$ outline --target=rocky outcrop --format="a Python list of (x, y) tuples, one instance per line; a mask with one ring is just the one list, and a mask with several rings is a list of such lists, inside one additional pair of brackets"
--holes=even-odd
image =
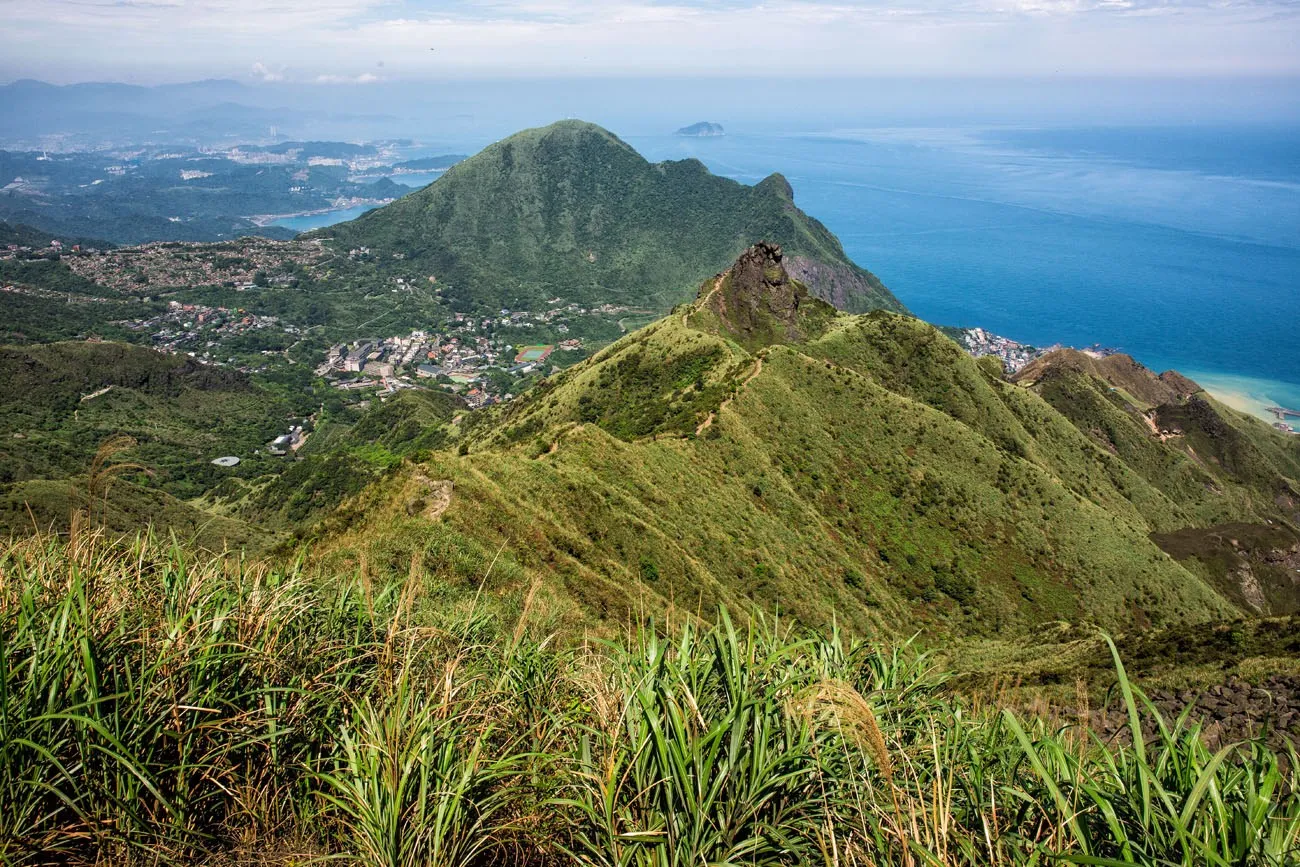
[(806, 287), (791, 278), (785, 267), (781, 246), (768, 242), (760, 242), (743, 252), (731, 269), (705, 284), (700, 291), (701, 305), (716, 316), (724, 332), (746, 346), (803, 341), (817, 331), (821, 321), (835, 315), (834, 309), (825, 302), (810, 295)]
[[(1185, 709), (1190, 708), (1189, 722), (1201, 725), (1201, 735), (1208, 747), (1216, 750), (1228, 744), (1261, 737), (1275, 750), (1282, 750), (1287, 742), (1300, 747), (1300, 677), (1292, 675), (1273, 675), (1255, 684), (1232, 674), (1222, 682), (1202, 690), (1184, 689), (1179, 690), (1155, 689), (1147, 692), (1147, 696), (1169, 726)], [(1095, 730), (1123, 742), (1131, 740), (1127, 714), (1118, 703), (1092, 713), (1090, 721)], [(1143, 732), (1149, 743), (1156, 738), (1158, 729), (1155, 719), (1145, 712), (1141, 717)]]
[(869, 297), (876, 288), (866, 273), (849, 265), (819, 261), (805, 256), (791, 256), (785, 258), (784, 265), (790, 277), (806, 286), (811, 294), (842, 310), (854, 312), (861, 298)]

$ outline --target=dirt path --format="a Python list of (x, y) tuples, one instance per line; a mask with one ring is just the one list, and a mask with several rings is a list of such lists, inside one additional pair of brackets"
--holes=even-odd
[[(725, 275), (719, 275), (715, 278), (713, 287), (709, 292), (702, 300), (700, 304), (706, 305), (713, 296), (719, 291)], [(687, 325), (688, 316), (691, 310), (689, 309), (683, 313), (682, 320), (683, 325)], [(700, 305), (692, 305), (692, 308)]]
[(1162, 443), (1175, 438), (1179, 435), (1178, 434), (1161, 430), (1158, 426), (1155, 419), (1156, 411), (1152, 410), (1140, 415), (1152, 435), (1157, 438)]
[[(454, 488), (454, 482), (448, 479), (442, 480), (431, 480), (421, 472), (414, 477), (414, 481), (421, 490), (410, 502), (416, 504), (422, 516), (429, 520), (436, 520), (444, 514), (451, 505)], [(407, 513), (413, 513), (409, 505)]]
[(754, 367), (740, 384), (735, 395), (729, 397), (721, 403), (716, 411), (711, 411), (705, 419), (697, 427), (695, 432), (697, 436), (712, 425), (717, 415), (730, 404), (743, 388), (749, 384), (763, 370), (763, 356), (756, 356)]

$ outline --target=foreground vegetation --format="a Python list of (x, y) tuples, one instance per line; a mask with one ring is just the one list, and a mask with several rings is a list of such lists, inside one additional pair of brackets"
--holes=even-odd
[(532, 613), (535, 588), (503, 591), (494, 599), (453, 594), (416, 560), (404, 580), (379, 585), (363, 567), (351, 575), (315, 575), (301, 561), (277, 566), (237, 557), (199, 557), (148, 538), (122, 542), (84, 533), (14, 540), (0, 550), (0, 857), (7, 863), (192, 863), (218, 856), (289, 863), (327, 854), (375, 865), (547, 864), (632, 865), (777, 864), (1036, 864), (1064, 859), (1081, 864), (1283, 865), (1300, 857), (1300, 791), (1294, 747), (1279, 755), (1258, 741), (1208, 751), (1189, 718), (1159, 719), (1154, 737), (1141, 734), (1153, 710), (1116, 661), (1117, 695), (1127, 721), (1114, 738), (999, 708), (973, 708), (952, 692), (924, 654), (829, 634), (798, 635), (778, 624), (718, 618), (664, 635), (647, 624), (616, 640), (537, 634)]

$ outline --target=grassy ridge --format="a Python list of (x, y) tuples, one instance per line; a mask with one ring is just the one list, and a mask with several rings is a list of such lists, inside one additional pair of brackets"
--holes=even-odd
[[(1186, 526), (1189, 510), (1095, 443), (1035, 394), (993, 377), (924, 323), (884, 314), (840, 320), (814, 341), (747, 351), (726, 338), (686, 323), (679, 312), (626, 338), (495, 415), (479, 415), (461, 432), (468, 454), (435, 451), (424, 466), (403, 468), (344, 512), (327, 544), (364, 551), (371, 542), (366, 520), (404, 528), (415, 552), (447, 534), (493, 551), (503, 545), (528, 574), (543, 574), (578, 606), (618, 621), (639, 608), (781, 610), (808, 624), (825, 624), (834, 616), (857, 628), (891, 632), (996, 633), (1059, 619), (1122, 627), (1213, 620), (1236, 610), (1198, 576), (1177, 564), (1147, 537), (1153, 531)], [(456, 492), (435, 526), (406, 507), (428, 480), (445, 480)]]
[(1114, 742), (996, 709), (979, 710), (943, 688), (943, 675), (910, 647), (860, 643), (837, 632), (804, 634), (755, 622), (743, 629), (722, 612), (715, 627), (686, 626), (666, 636), (646, 627), (611, 642), (562, 643), (542, 629), (536, 589), (500, 600), (491, 618), (472, 600), (438, 601), (446, 578), (413, 562), (401, 583), (377, 584), (366, 572), (313, 575), (301, 566), (192, 556), (145, 539), (116, 544), (90, 532), (65, 541), (37, 537), (8, 543), (0, 552), (0, 857), (8, 863), (193, 863), (221, 855), (264, 864), (332, 854), (370, 865), (571, 864), (1040, 864), (1055, 854), (1080, 864), (1287, 865), (1300, 853), (1300, 762), (1252, 742), (1209, 753), (1186, 720), (1160, 719), (1153, 735), (1143, 736), (1142, 720), (1153, 713), (1118, 666), (1118, 686), (1130, 717), (1128, 738)]
[[(374, 546), (373, 520), (390, 529), (381, 546), (405, 545), (408, 557), (448, 544), (466, 550), (507, 551), (524, 582), (537, 575), (577, 611), (618, 622), (647, 609), (668, 618), (725, 605), (736, 611), (780, 611), (805, 624), (840, 623), (888, 634), (985, 635), (1021, 632), (1056, 620), (1119, 629), (1173, 626), (1296, 610), (1293, 570), (1297, 443), (1199, 397), (1195, 385), (1173, 374), (1160, 378), (1124, 358), (1090, 369), (1038, 365), (1033, 381), (1007, 382), (998, 364), (976, 361), (938, 330), (910, 317), (879, 311), (857, 317), (835, 312), (787, 275), (779, 248), (756, 244), (728, 272), (701, 285), (697, 301), (618, 341), (497, 411), (474, 414), (456, 428), (457, 449), (434, 450), (420, 465), (402, 466), (327, 523), (323, 546), (355, 561)], [(1098, 376), (1123, 377), (1130, 390), (1170, 402), (1137, 406)], [(1175, 433), (1163, 430), (1147, 411), (1189, 418)], [(450, 493), (436, 513), (420, 506), (434, 489)]]

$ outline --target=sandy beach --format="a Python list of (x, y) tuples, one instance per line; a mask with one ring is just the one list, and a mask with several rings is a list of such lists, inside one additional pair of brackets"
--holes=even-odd
[(1219, 401), (1239, 411), (1247, 413), (1272, 423), (1277, 421), (1276, 417), (1267, 411), (1268, 407), (1279, 406), (1300, 408), (1300, 386), (1273, 380), (1205, 372), (1188, 372), (1189, 376)]

